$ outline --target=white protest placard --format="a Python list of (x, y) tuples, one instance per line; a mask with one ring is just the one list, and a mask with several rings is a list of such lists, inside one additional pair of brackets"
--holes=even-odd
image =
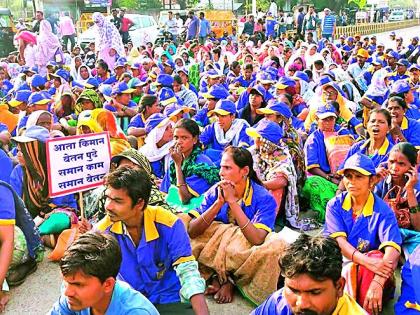
[(109, 136), (107, 132), (99, 133), (81, 135), (50, 139), (47, 142), (47, 160), (48, 170), (49, 196), (54, 197), (66, 195), (72, 193), (88, 190), (102, 185), (104, 181), (103, 177), (108, 173), (110, 166), (111, 152)]

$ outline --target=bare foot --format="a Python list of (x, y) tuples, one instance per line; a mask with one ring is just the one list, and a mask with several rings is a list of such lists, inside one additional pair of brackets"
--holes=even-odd
[(3, 312), (5, 312), (6, 306), (6, 305), (10, 299), (10, 297), (9, 293), (0, 290), (0, 313)]
[(234, 287), (234, 286), (232, 283), (228, 282), (224, 284), (223, 284), (220, 289), (214, 296), (215, 299), (217, 303), (222, 304), (227, 303), (231, 303), (233, 299)]
[(214, 277), (211, 282), (208, 286), (204, 293), (206, 295), (214, 295), (219, 291), (221, 287), (219, 282), (217, 278), (218, 277)]

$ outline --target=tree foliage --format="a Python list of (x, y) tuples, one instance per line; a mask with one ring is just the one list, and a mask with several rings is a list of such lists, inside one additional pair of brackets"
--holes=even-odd
[(151, 9), (157, 9), (162, 7), (162, 2), (159, 0), (118, 0), (114, 1), (114, 6), (117, 7), (122, 7), (126, 8), (130, 10)]

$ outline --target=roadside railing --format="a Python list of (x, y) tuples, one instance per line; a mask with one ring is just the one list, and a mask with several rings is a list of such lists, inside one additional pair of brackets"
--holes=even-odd
[(335, 38), (336, 40), (342, 35), (349, 36), (353, 36), (357, 34), (363, 35), (367, 35), (381, 33), (401, 29), (415, 26), (420, 25), (420, 19), (410, 19), (412, 20), (397, 21), (393, 22), (375, 23), (365, 23), (354, 25), (336, 27)]

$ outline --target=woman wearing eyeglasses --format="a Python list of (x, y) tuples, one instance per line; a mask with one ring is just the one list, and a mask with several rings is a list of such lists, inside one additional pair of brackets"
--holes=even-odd
[[(357, 109), (357, 105), (353, 102), (344, 97), (344, 94), (340, 87), (334, 82), (326, 82), (322, 87), (321, 104), (326, 104), (329, 102), (337, 102), (339, 105), (339, 114), (342, 119), (359, 134), (363, 134), (364, 132), (362, 123), (355, 117), (354, 113)], [(305, 129), (310, 131), (311, 124), (315, 121), (316, 115), (316, 107), (311, 106), (310, 112), (305, 121)], [(321, 81), (325, 78), (321, 78), (320, 82)]]

